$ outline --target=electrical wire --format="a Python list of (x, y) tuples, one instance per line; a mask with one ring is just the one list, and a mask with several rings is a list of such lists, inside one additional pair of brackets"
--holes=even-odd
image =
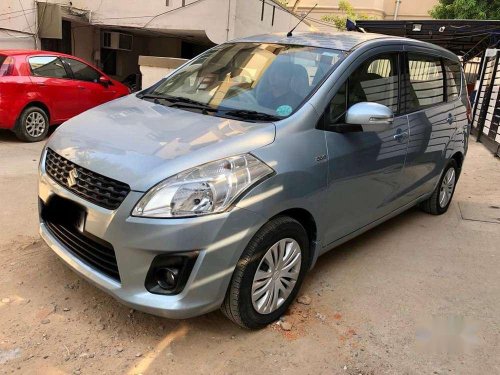
[[(17, 14), (19, 15), (10, 16), (2, 18), (0, 18), (0, 21), (4, 21), (13, 19), (25, 16), (25, 14)], [(26, 14), (30, 14), (34, 12), (35, 11), (26, 11)]]
[[(13, 38), (31, 38), (35, 35), (28, 32), (11, 29), (0, 27), (0, 31), (2, 31), (9, 36)], [(16, 33), (25, 34), (24, 36), (17, 35), (13, 35), (12, 32)]]
[[(18, 1), (20, 5), (24, 16), (27, 24), (30, 25), (30, 23), (29, 22), (21, 0), (18, 0)], [(31, 32), (33, 32), (33, 29), (32, 31), (31, 26), (29, 26)]]
[[(21, 13), (24, 11), (20, 10), (15, 11), (3, 13), (0, 13), (0, 16), (8, 15), (10, 14)], [(37, 9), (35, 8), (31, 8), (29, 9), (25, 9), (25, 11), (31, 11)]]

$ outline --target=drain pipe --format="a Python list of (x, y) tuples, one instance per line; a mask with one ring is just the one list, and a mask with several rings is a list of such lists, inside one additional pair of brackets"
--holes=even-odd
[(399, 11), (399, 8), (402, 0), (396, 0), (396, 4), (394, 16), (394, 20), (397, 20), (398, 15)]
[(230, 23), (231, 5), (231, 0), (228, 0), (228, 9), (227, 18), (226, 35), (226, 41), (230, 40), (229, 39), (230, 27)]

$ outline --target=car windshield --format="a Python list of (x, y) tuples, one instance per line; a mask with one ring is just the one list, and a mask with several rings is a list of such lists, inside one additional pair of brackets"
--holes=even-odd
[(154, 100), (163, 104), (223, 117), (234, 117), (257, 121), (274, 121), (290, 116), (322, 82), (345, 53), (343, 51), (307, 46), (259, 43), (228, 43), (216, 47), (208, 51), (140, 95), (144, 98)]

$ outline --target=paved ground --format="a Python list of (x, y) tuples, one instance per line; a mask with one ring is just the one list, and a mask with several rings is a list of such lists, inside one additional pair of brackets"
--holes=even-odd
[(413, 209), (322, 257), (305, 282), (303, 292), (312, 298), (309, 305), (295, 304), (286, 319), (293, 324), (292, 331), (285, 332), (276, 324), (257, 332), (239, 329), (217, 312), (199, 318), (183, 321), (170, 321), (133, 311), (121, 305), (74, 274), (38, 239), (36, 224), (36, 169), (42, 144), (19, 144), (8, 132), (0, 132), (0, 373), (81, 374), (105, 373), (138, 374), (234, 373), (341, 374), (500, 374), (500, 209), (491, 207), (500, 207), (500, 161), (492, 157), (480, 144), (472, 143), (452, 206), (446, 216), (432, 217)]

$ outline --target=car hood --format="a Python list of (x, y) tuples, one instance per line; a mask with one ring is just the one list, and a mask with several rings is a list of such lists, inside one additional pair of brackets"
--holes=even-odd
[(140, 99), (133, 94), (95, 108), (73, 118), (62, 125), (56, 130), (47, 143), (47, 147), (78, 165), (103, 175), (129, 184), (132, 190), (145, 191), (164, 179), (189, 168), (208, 162), (230, 156), (249, 152), (273, 142), (275, 137), (275, 126), (271, 123), (252, 123), (216, 117), (164, 106)]

